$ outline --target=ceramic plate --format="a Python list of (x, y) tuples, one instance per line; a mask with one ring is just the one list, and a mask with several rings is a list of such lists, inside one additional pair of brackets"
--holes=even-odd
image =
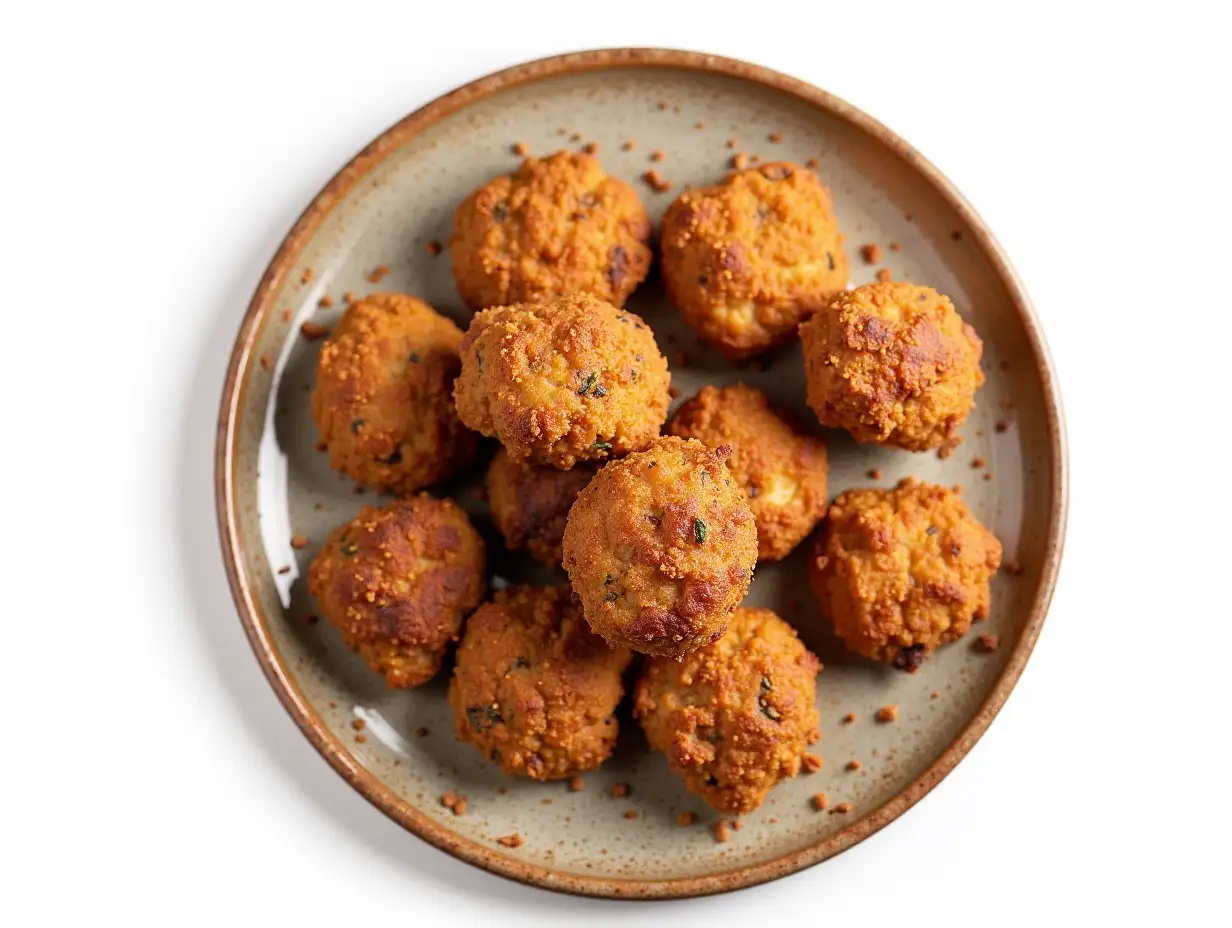
[[(1043, 622), (1060, 558), (1066, 506), (1064, 440), (1056, 383), (1027, 297), (987, 229), (946, 180), (902, 140), (851, 106), (792, 78), (733, 60), (677, 51), (613, 50), (575, 54), (527, 64), (477, 81), (413, 113), (364, 149), (314, 200), (283, 242), (246, 313), (232, 357), (220, 417), (217, 451), (217, 500), (224, 555), (243, 626), (275, 691), (312, 743), (352, 786), (415, 835), (487, 870), (549, 888), (604, 896), (667, 897), (719, 892), (765, 881), (822, 861), (870, 835), (918, 801), (957, 763), (986, 729), (1020, 674)], [(963, 488), (965, 501), (1004, 543), (1006, 561), (1022, 568), (994, 579), (991, 619), (976, 630), (997, 633), (1001, 648), (979, 654), (968, 639), (943, 649), (912, 676), (845, 653), (828, 631), (804, 582), (805, 545), (783, 563), (758, 567), (748, 603), (772, 607), (792, 623), (826, 666), (818, 681), (824, 767), (781, 784), (724, 844), (706, 827), (719, 818), (688, 793), (626, 715), (617, 754), (573, 793), (563, 784), (508, 779), (453, 737), (445, 694), (448, 670), (422, 689), (392, 692), (343, 646), (306, 592), (305, 570), (330, 529), (377, 497), (357, 494), (318, 451), (308, 402), (319, 345), (300, 335), (303, 321), (332, 325), (348, 291), (398, 290), (421, 297), (465, 326), (469, 317), (453, 285), (447, 251), (434, 255), (434, 242), (447, 243), (454, 208), (472, 188), (516, 166), (515, 141), (538, 155), (594, 141), (605, 169), (635, 184), (655, 221), (682, 187), (720, 180), (736, 150), (768, 160), (819, 161), (851, 254), (853, 284), (869, 282), (879, 267), (946, 292), (983, 337), (986, 380), (958, 451), (948, 459), (857, 445), (843, 434), (829, 431), (832, 494), (857, 485), (891, 486), (904, 474)], [(798, 346), (776, 353), (765, 370), (737, 369), (697, 345), (652, 278), (628, 304), (653, 326), (683, 400), (705, 383), (750, 382), (809, 420)], [(503, 549), (478, 494), (484, 461), (456, 483), (440, 489), (470, 510), (487, 539), (492, 583), (551, 577)], [(847, 814), (814, 811), (809, 798), (819, 791), (852, 807)], [(657, 194), (638, 179), (652, 166), (674, 186)], [(449, 791), (467, 796), (466, 814), (457, 817), (439, 801)], [(872, 241), (882, 248), (878, 265), (861, 262), (859, 246)], [(897, 722), (875, 723), (877, 708), (897, 704)], [(519, 848), (504, 848), (496, 839), (516, 832), (526, 840)], [(700, 816), (690, 828), (675, 823), (684, 809)], [(632, 786), (625, 799), (611, 794), (618, 781)], [(307, 547), (291, 547), (293, 533), (307, 537)]]

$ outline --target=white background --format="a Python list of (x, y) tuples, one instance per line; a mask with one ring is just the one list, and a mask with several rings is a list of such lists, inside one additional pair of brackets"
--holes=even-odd
[[(723, 14), (718, 3), (444, 3), (326, 4), (13, 3), (1, 15), (0, 251), (5, 295), (0, 367), (4, 660), (0, 683), (8, 718), (0, 749), (0, 924), (253, 924), (502, 924), (734, 924), (793, 918), (825, 924), (1014, 925), (1066, 918), (1227, 925), (1229, 673), (1232, 657), (1226, 458), (1232, 378), (1229, 274), (1229, 28), (1196, 3), (752, 3)], [(407, 111), (462, 82), (525, 59), (583, 47), (632, 44), (688, 47), (750, 59), (825, 86), (901, 132), (959, 185), (1007, 248), (1038, 306), (1062, 379), (1072, 452), (1072, 503), (1066, 563), (1041, 643), (1015, 694), (980, 745), (928, 799), (884, 832), (823, 866), (724, 898), (667, 904), (606, 903), (553, 895), (488, 876), (399, 831), (339, 780), (283, 714), (240, 633), (217, 553), (211, 484), (214, 421), (227, 353), (248, 297), (281, 236), (324, 181), (365, 143)]]

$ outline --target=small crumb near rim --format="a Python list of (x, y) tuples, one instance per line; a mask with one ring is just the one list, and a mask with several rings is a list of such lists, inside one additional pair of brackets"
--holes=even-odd
[(298, 534), (293, 534), (290, 540), (290, 546), (294, 549), (299, 550), (305, 548), (309, 544), (309, 540), (305, 535), (296, 533)]
[(496, 839), (498, 844), (504, 847), (515, 849), (519, 848), (524, 845), (525, 839), (519, 834), (515, 833), (509, 835), (503, 836)]
[(654, 150), (649, 156), (649, 160), (656, 163), (664, 160), (665, 154), (660, 150)]
[(367, 276), (367, 280), (372, 283), (378, 283), (389, 273), (389, 269), (388, 265), (382, 263), (373, 268), (371, 272)]
[(731, 160), (731, 167), (737, 170), (744, 170), (748, 165), (748, 157), (743, 153), (736, 153)]
[(325, 292), (318, 301), (318, 306), (321, 308), (329, 308), (333, 306), (334, 302), (332, 296)]
[(875, 468), (868, 471), (868, 476), (870, 479), (877, 480), (881, 479), (882, 473), (880, 469)]
[(613, 785), (611, 792), (614, 798), (624, 798), (629, 796), (632, 791), (630, 785), (627, 783), (622, 781)]
[(865, 263), (870, 265), (879, 263), (881, 256), (881, 249), (876, 243), (866, 243), (860, 247), (861, 258)]
[(940, 691), (935, 690), (931, 692), (930, 697), (932, 699), (939, 699), (942, 695)]
[(1020, 576), (1023, 572), (1023, 568), (1020, 562), (1017, 558), (1011, 558), (1002, 565), (1006, 573), (1012, 576)]
[(628, 809), (623, 813), (623, 817), (628, 820), (634, 820), (638, 818), (639, 814), (637, 810), (633, 809)]
[(858, 771), (863, 767), (862, 762), (857, 759), (853, 758), (845, 765), (845, 769), (849, 771)]
[(582, 146), (582, 151), (587, 154), (594, 155), (599, 151), (599, 142), (591, 141)]
[(656, 170), (650, 170), (643, 173), (641, 178), (655, 193), (664, 193), (672, 187), (671, 182), (662, 177)]
[(1008, 429), (1009, 425), (1006, 420), (1002, 419), (997, 421), (994, 426), (995, 431), (998, 433), (1005, 433)]
[(832, 814), (845, 814), (850, 812), (853, 807), (851, 803), (844, 801), (836, 805), (832, 810)]
[(357, 731), (361, 731), (366, 728), (366, 721), (361, 718), (357, 718), (351, 721), (351, 727)]
[(974, 643), (974, 649), (979, 652), (984, 653), (991, 653), (996, 651), (999, 646), (999, 636), (994, 633), (986, 633), (979, 636)]
[(678, 826), (686, 827), (694, 824), (697, 820), (697, 814), (690, 810), (683, 810), (676, 815), (676, 822)]
[(732, 830), (725, 819), (720, 819), (710, 825), (710, 829), (714, 838), (717, 843), (726, 843), (732, 838)]
[(890, 704), (879, 709), (876, 714), (876, 717), (879, 722), (888, 723), (896, 721), (898, 716), (898, 706), (895, 704)]
[(301, 324), (300, 330), (302, 337), (309, 341), (314, 341), (319, 340), (327, 336), (330, 332), (330, 328), (323, 324), (307, 321)]
[(731, 828), (736, 831), (739, 831), (742, 827), (742, 819), (734, 819), (731, 823)]
[(291, 569), (290, 565), (284, 565), (277, 570), (277, 574), (281, 575), (285, 575), (289, 573)]
[(766, 139), (772, 143), (778, 143), (782, 141), (783, 137), (782, 133), (776, 131), (768, 134)]
[(971, 467), (977, 469), (982, 468), (986, 466), (986, 460), (981, 456), (976, 456), (971, 462)]
[(897, 241), (890, 241), (888, 245), (889, 250), (893, 252), (897, 252), (901, 250), (901, 244)]
[(820, 166), (820, 162), (818, 158), (814, 157), (810, 157), (806, 162), (806, 167), (813, 170), (817, 170)]
[(289, 322), (292, 320), (293, 316), (292, 310), (288, 308), (282, 310), (281, 316), (282, 322)]
[(843, 724), (853, 724), (856, 720), (856, 714), (848, 712), (841, 720)]
[(878, 270), (875, 275), (876, 281), (882, 283), (888, 283), (893, 281), (893, 276), (892, 272), (889, 268), (883, 267)]
[(636, 140), (630, 139), (624, 142), (621, 147), (624, 152), (633, 151), (636, 147)]
[(829, 805), (829, 801), (827, 796), (824, 792), (820, 792), (811, 797), (811, 802), (815, 811), (823, 811), (827, 809)]
[(807, 773), (815, 773), (822, 769), (824, 763), (824, 759), (817, 755), (810, 753), (806, 753), (803, 758), (802, 765)]
[(262, 368), (268, 370), (272, 368), (274, 363), (273, 358), (270, 352), (266, 352), (261, 355), (259, 360)]
[(361, 733), (355, 736), (355, 741), (361, 744), (367, 742), (367, 736)]
[(303, 272), (301, 276), (301, 283), (307, 285), (313, 280), (314, 274), (312, 267), (308, 267)]
[(431, 257), (437, 257), (443, 250), (442, 244), (434, 239), (427, 242), (425, 247)]
[(416, 737), (421, 738), (427, 737), (430, 733), (430, 731), (427, 727), (419, 726), (415, 731)]
[(584, 782), (581, 776), (573, 776), (568, 783), (568, 790), (571, 792), (581, 792), (584, 788)]
[(514, 155), (521, 156), (525, 156), (529, 150), (523, 141), (515, 141), (511, 146), (511, 151)]

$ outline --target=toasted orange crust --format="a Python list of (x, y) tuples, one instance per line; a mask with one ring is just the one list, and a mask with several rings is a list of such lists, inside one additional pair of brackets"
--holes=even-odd
[(562, 561), (562, 540), (568, 512), (580, 491), (593, 477), (598, 469), (593, 465), (580, 465), (566, 471), (514, 460), (502, 447), (494, 457), (487, 475), (488, 500), (492, 517), (510, 550), (525, 549), (540, 562), (557, 567)]
[(824, 613), (832, 623), (837, 634), (852, 650), (875, 660), (893, 662), (902, 669), (914, 671), (924, 657), (942, 644), (958, 639), (968, 631), (972, 620), (987, 618), (990, 602), (989, 582), (1001, 563), (1002, 545), (948, 488), (907, 479), (892, 490), (858, 489), (841, 494), (831, 506), (810, 565), (810, 581)]
[(649, 271), (652, 254), (647, 244), (651, 228), (645, 209), (631, 186), (604, 173), (598, 161), (589, 155), (560, 151), (544, 159), (528, 158), (513, 174), (497, 177), (470, 195), (456, 210), (450, 250), (455, 280), (463, 298), (473, 310), (568, 295), (588, 293), (620, 307)]
[(471, 743), (506, 773), (541, 780), (569, 777), (600, 766), (614, 749), (619, 726), (614, 713), (624, 693), (622, 674), (632, 656), (626, 649), (612, 649), (590, 630), (573, 602), (568, 585), (553, 587), (519, 586), (499, 591), (471, 617), (459, 649), (449, 695), (457, 738)]
[(863, 286), (837, 297), (831, 306), (800, 327), (807, 375), (808, 401), (823, 425), (846, 429), (860, 442), (888, 444), (915, 452), (952, 443), (974, 404), (974, 395), (985, 379), (979, 366), (983, 344), (971, 326), (963, 321), (948, 298), (932, 289), (904, 283), (879, 283)]
[(646, 447), (657, 435), (668, 411), (670, 378), (666, 363), (648, 326), (638, 316), (591, 297), (575, 295), (542, 303), (492, 308), (476, 314), (462, 340), (462, 371), (455, 385), (455, 403), (462, 422), (481, 433), (499, 439), (513, 458), (568, 469), (578, 462), (604, 460)]
[(335, 529), (307, 573), (309, 592), (318, 600), (322, 615), (343, 634), (344, 641), (394, 688), (414, 687), (430, 680), (440, 668), (447, 644), (456, 638), (466, 614), (479, 605), (485, 586), (485, 554), (483, 542), (461, 509), (450, 500), (422, 495), (394, 502), (383, 508), (365, 507), (354, 520)]
[(710, 450), (699, 442), (669, 437), (659, 439), (647, 450), (607, 464), (579, 495), (569, 514), (563, 542), (564, 564), (591, 628), (612, 644), (645, 653), (678, 657), (724, 635), (731, 611), (747, 593), (757, 556), (756, 527), (744, 494), (724, 464), (729, 449)]
[(653, 748), (665, 753), (672, 768), (683, 777), (687, 788), (721, 813), (744, 814), (758, 807), (778, 781), (796, 775), (810, 740), (815, 740), (819, 717), (816, 707), (816, 674), (822, 669), (819, 661), (799, 640), (794, 630), (772, 611), (762, 609), (736, 608), (725, 636), (678, 661), (657, 657), (647, 659), (634, 692), (634, 712)]
[(461, 367), (458, 353), (463, 333), (455, 324), (418, 299), (395, 293), (376, 293), (349, 308), (321, 348), (311, 406), (321, 440), (329, 447), (331, 466), (354, 480), (381, 491), (405, 495), (446, 479), (472, 459), (477, 447), (477, 436), (460, 423), (452, 402), (453, 383)]
[(734, 359), (748, 357), (795, 339), (799, 323), (824, 307), (847, 284), (848, 262), (833, 211), (829, 193), (812, 172), (794, 164), (779, 162), (735, 172), (718, 185), (686, 191), (666, 210), (661, 229), (662, 276), (668, 295), (687, 323), (725, 355)]
[(764, 393), (742, 383), (720, 389), (709, 385), (679, 407), (667, 429), (671, 435), (699, 440), (711, 448), (731, 447), (727, 465), (739, 485), (744, 488), (757, 526), (759, 561), (781, 560), (811, 532), (826, 510), (827, 463), (826, 448), (822, 439), (798, 432), (791, 421), (773, 409)]

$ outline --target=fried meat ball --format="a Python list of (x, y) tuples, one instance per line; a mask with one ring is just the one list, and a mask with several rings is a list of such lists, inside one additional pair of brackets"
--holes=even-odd
[(456, 210), (450, 250), (455, 281), (465, 302), (474, 310), (577, 293), (590, 294), (620, 307), (649, 271), (652, 254), (647, 244), (652, 226), (635, 191), (622, 181), (605, 174), (596, 158), (563, 150), (543, 159), (529, 158), (512, 174), (497, 177), (471, 194)]
[(607, 464), (579, 495), (569, 514), (563, 542), (564, 564), (591, 628), (611, 644), (650, 654), (679, 657), (724, 635), (730, 614), (749, 589), (757, 553), (756, 527), (744, 493), (724, 464), (729, 449), (710, 450), (699, 442), (669, 437), (659, 439), (647, 450)]
[(485, 587), (485, 554), (483, 542), (464, 513), (452, 500), (420, 495), (379, 508), (365, 507), (352, 521), (335, 529), (308, 570), (308, 590), (318, 600), (322, 615), (341, 632), (346, 644), (358, 653), (373, 670), (383, 675), (391, 688), (415, 687), (428, 681), (439, 671), (448, 642), (457, 638), (464, 616), (479, 604)]
[(987, 618), (990, 602), (989, 582), (1001, 563), (1002, 546), (950, 489), (906, 478), (894, 489), (857, 489), (842, 493), (831, 506), (810, 565), (810, 583), (838, 636), (856, 653), (914, 672), (928, 653), (968, 632), (972, 620)]
[(848, 262), (833, 212), (830, 194), (810, 170), (782, 161), (736, 172), (716, 186), (689, 190), (672, 203), (661, 222), (662, 275), (667, 294), (688, 324), (726, 356), (735, 360), (752, 356), (796, 338), (798, 323), (825, 307), (847, 284)]
[(364, 485), (403, 496), (446, 479), (471, 460), (477, 448), (477, 436), (460, 423), (452, 401), (453, 383), (460, 369), (459, 348), (463, 334), (455, 324), (418, 299), (395, 293), (376, 293), (349, 308), (321, 348), (311, 406), (320, 437), (329, 448), (332, 467)]
[(602, 460), (644, 448), (658, 435), (669, 405), (670, 374), (649, 327), (637, 316), (589, 296), (569, 296), (541, 303), (492, 308), (476, 314), (462, 340), (462, 371), (453, 390), (461, 422), (484, 434), (498, 438), (513, 458), (569, 469), (578, 462)]
[(551, 566), (559, 566), (562, 559), (562, 539), (569, 510), (581, 489), (591, 480), (597, 471), (595, 465), (579, 465), (566, 471), (515, 460), (502, 447), (494, 457), (487, 475), (488, 500), (493, 520), (510, 550), (526, 549), (538, 561)]
[(614, 713), (623, 695), (622, 673), (633, 656), (627, 650), (610, 648), (588, 628), (565, 585), (553, 587), (513, 587), (499, 591), (470, 618), (459, 650), (449, 695), (457, 738), (472, 743), (506, 773), (542, 780), (570, 777), (599, 766), (615, 748), (618, 726)]
[(973, 328), (962, 320), (949, 298), (930, 288), (904, 283), (874, 283), (840, 295), (829, 308), (800, 326), (806, 368), (808, 401), (823, 425), (848, 430), (859, 442), (887, 444), (916, 452), (957, 442), (955, 434), (974, 405), (974, 394), (984, 380), (979, 364), (983, 345)]
[(634, 712), (653, 748), (665, 753), (672, 768), (683, 777), (687, 788), (720, 812), (742, 815), (758, 807), (778, 781), (797, 774), (808, 744), (815, 739), (820, 717), (815, 705), (817, 673), (822, 669), (819, 661), (798, 639), (795, 631), (774, 612), (764, 609), (736, 608), (725, 636), (678, 661), (657, 657), (647, 659), (634, 692)]
[(680, 407), (668, 427), (670, 435), (696, 439), (713, 448), (728, 446), (733, 450), (726, 464), (739, 485), (744, 486), (757, 527), (759, 561), (781, 560), (811, 532), (826, 510), (827, 456), (823, 440), (797, 432), (792, 423), (773, 409), (764, 393), (741, 383), (723, 389), (707, 386)]

